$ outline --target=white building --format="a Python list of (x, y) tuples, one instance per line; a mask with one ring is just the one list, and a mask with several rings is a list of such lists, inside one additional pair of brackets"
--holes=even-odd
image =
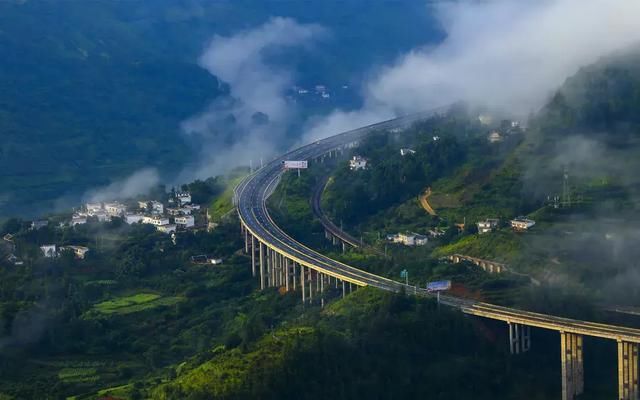
[(55, 258), (57, 255), (57, 249), (55, 244), (50, 244), (52, 245), (46, 245), (40, 246), (40, 248), (43, 253), (44, 257), (49, 258)]
[(497, 131), (492, 131), (488, 136), (488, 141), (491, 143), (497, 143), (503, 141), (503, 137), (501, 133)]
[(433, 238), (437, 238), (445, 235), (446, 232), (443, 229), (439, 228), (433, 228), (435, 229), (430, 229), (428, 232), (429, 236)]
[(157, 225), (156, 228), (159, 232), (168, 233), (166, 234), (173, 233), (176, 231), (176, 225), (174, 224), (165, 224), (163, 225)]
[(124, 204), (117, 202), (112, 202), (110, 203), (105, 203), (104, 208), (107, 214), (112, 217), (119, 217), (125, 214), (126, 210), (126, 206)]
[(399, 233), (394, 235), (388, 235), (387, 239), (395, 243), (402, 244), (408, 246), (420, 246), (424, 245), (428, 243), (428, 237), (426, 236), (411, 232), (407, 232), (403, 233)]
[(403, 156), (411, 154), (415, 154), (416, 152), (416, 151), (409, 148), (401, 148), (400, 151), (401, 156)]
[(160, 216), (155, 215), (153, 216), (144, 216), (142, 220), (142, 223), (155, 225), (156, 226), (168, 225), (170, 222), (168, 218)]
[(353, 171), (356, 171), (361, 169), (365, 169), (367, 164), (367, 160), (360, 156), (353, 156), (353, 158), (349, 161), (350, 165), (350, 169)]
[(529, 219), (521, 216), (510, 221), (511, 225), (513, 229), (519, 231), (523, 231), (527, 230), (535, 225), (535, 221)]
[(87, 203), (85, 204), (85, 208), (87, 212), (89, 215), (93, 215), (95, 213), (99, 212), (103, 210), (103, 206), (102, 203), (96, 202), (98, 203)]
[(31, 226), (30, 228), (33, 230), (37, 230), (41, 228), (49, 226), (48, 225), (48, 220), (34, 220), (36, 221), (32, 221)]
[(107, 211), (97, 211), (99, 212), (94, 212), (89, 214), (89, 216), (95, 217), (97, 218), (99, 222), (107, 222), (111, 220), (111, 217), (105, 212)]
[(74, 214), (70, 222), (70, 226), (74, 226), (79, 225), (86, 224), (87, 220), (86, 215)]
[(138, 223), (144, 220), (145, 216), (141, 214), (127, 214), (124, 219), (127, 224), (131, 224)]
[(140, 210), (147, 211), (149, 206), (149, 203), (151, 202), (144, 200), (146, 201), (138, 201), (138, 207)]
[(176, 198), (181, 206), (182, 205), (183, 205), (191, 203), (191, 194), (188, 192), (182, 192), (180, 193), (176, 193)]
[(150, 202), (151, 208), (151, 212), (155, 214), (163, 214), (164, 212), (164, 207), (162, 203), (157, 201), (152, 201)]
[(499, 219), (487, 219), (483, 221), (479, 221), (477, 224), (478, 229), (478, 233), (482, 234), (490, 232), (497, 228), (499, 224)]
[(190, 215), (186, 215), (184, 216), (176, 216), (174, 220), (176, 225), (180, 227), (186, 228), (190, 228), (194, 226), (195, 222), (194, 216)]

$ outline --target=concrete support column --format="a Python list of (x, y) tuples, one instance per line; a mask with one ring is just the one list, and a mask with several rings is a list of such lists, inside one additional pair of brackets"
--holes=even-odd
[(514, 323), (509, 323), (509, 340), (510, 350), (511, 354), (518, 354), (526, 352), (530, 349), (531, 345), (530, 327), (525, 325)]
[(296, 262), (293, 261), (292, 263), (293, 265), (293, 288), (294, 292), (296, 290), (297, 276), (297, 271)]
[(325, 276), (326, 275), (322, 274), (320, 276), (320, 289), (321, 305), (322, 309), (324, 306), (325, 297), (324, 292), (324, 284)]
[(345, 253), (346, 251), (346, 244), (343, 240), (342, 245), (342, 253)]
[(561, 338), (562, 383), (562, 400), (572, 400), (583, 391), (583, 366), (582, 335), (564, 332), (560, 332)]
[(249, 236), (248, 229), (244, 229), (244, 233), (245, 247), (245, 254), (248, 254), (249, 250)]
[(308, 285), (309, 293), (309, 303), (312, 304), (313, 304), (313, 270), (309, 268), (308, 270), (309, 274), (309, 287)]
[(346, 282), (342, 281), (342, 297), (344, 298), (346, 294), (345, 291), (346, 293), (345, 287), (345, 283)]
[(638, 344), (621, 341), (618, 341), (618, 360), (619, 400), (638, 400)]
[(280, 271), (281, 267), (280, 262), (280, 254), (275, 252), (274, 257), (274, 264), (275, 268), (274, 275), (274, 286), (279, 287), (280, 285)]
[(305, 267), (302, 265), (300, 265), (300, 284), (302, 291), (302, 295), (303, 305), (306, 301), (306, 293), (305, 274)]
[(264, 245), (261, 241), (259, 244), (259, 260), (260, 282), (262, 291), (265, 287), (265, 268)]
[(289, 289), (290, 275), (290, 266), (289, 259), (287, 258), (285, 258), (285, 288), (288, 293)]
[(252, 276), (254, 277), (256, 276), (255, 259), (256, 254), (255, 249), (255, 238), (252, 234), (251, 239), (251, 249), (252, 269)]

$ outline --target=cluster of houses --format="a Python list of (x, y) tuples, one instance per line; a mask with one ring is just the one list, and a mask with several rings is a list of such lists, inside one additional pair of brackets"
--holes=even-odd
[(175, 193), (173, 198), (169, 199), (169, 204), (166, 208), (162, 202), (155, 200), (138, 201), (137, 206), (132, 209), (121, 202), (104, 202), (86, 203), (81, 211), (74, 213), (69, 224), (73, 226), (86, 223), (88, 217), (93, 217), (101, 221), (110, 221), (113, 217), (121, 218), (128, 224), (141, 223), (154, 225), (158, 231), (169, 234), (174, 232), (178, 229), (187, 229), (195, 227), (195, 218), (193, 213), (201, 209), (199, 205), (191, 203), (191, 194), (187, 192)]
[(392, 243), (401, 244), (407, 246), (422, 246), (427, 244), (430, 239), (435, 239), (444, 235), (445, 231), (440, 228), (436, 228), (428, 230), (428, 235), (424, 235), (413, 232), (408, 232), (392, 234), (387, 235), (387, 240)]
[[(392, 243), (401, 244), (407, 246), (422, 246), (427, 244), (430, 239), (436, 239), (444, 235), (445, 231), (440, 228), (429, 229), (427, 236), (413, 232), (406, 232), (386, 235), (386, 240)], [(520, 216), (509, 221), (511, 227), (514, 231), (521, 232), (526, 231), (535, 225), (535, 221), (522, 216)], [(487, 218), (487, 219), (477, 222), (478, 232), (480, 234), (484, 234), (492, 232), (499, 228), (500, 224), (500, 220), (496, 218)], [(464, 224), (459, 225), (464, 226)]]
[(84, 259), (86, 255), (89, 251), (89, 248), (84, 246), (71, 245), (58, 247), (54, 244), (44, 245), (39, 247), (42, 252), (44, 257), (49, 258), (56, 258), (61, 254), (66, 251), (72, 252), (76, 258), (80, 259)]
[(518, 134), (522, 133), (522, 129), (518, 121), (503, 120), (501, 124), (499, 129), (494, 129), (488, 134), (487, 139), (490, 143), (494, 144), (502, 142), (507, 138)]
[[(308, 89), (303, 87), (295, 86), (293, 88), (293, 92), (298, 96), (305, 96), (314, 95), (326, 100), (331, 99), (331, 94), (329, 89), (325, 85), (319, 84), (312, 89)], [(349, 89), (349, 85), (343, 85), (342, 88), (344, 90)]]
[[(522, 232), (528, 230), (536, 224), (534, 220), (529, 219), (523, 216), (520, 216), (509, 221), (511, 228), (515, 231)], [(500, 220), (495, 218), (488, 218), (484, 220), (477, 222), (478, 233), (481, 234), (489, 233), (495, 230), (499, 227)]]
[(349, 160), (349, 164), (350, 170), (355, 171), (362, 170), (366, 169), (367, 165), (367, 159), (361, 156), (357, 155), (355, 155)]
[(406, 246), (422, 246), (428, 244), (428, 237), (414, 232), (405, 232), (401, 233), (387, 235), (387, 240), (393, 243), (402, 244)]

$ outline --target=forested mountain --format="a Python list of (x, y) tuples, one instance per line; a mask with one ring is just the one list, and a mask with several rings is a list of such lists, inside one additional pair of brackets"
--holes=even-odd
[(33, 215), (67, 203), (59, 199), (65, 196), (75, 199), (87, 189), (109, 183), (145, 166), (157, 166), (164, 172), (174, 172), (192, 157), (178, 126), (182, 120), (203, 110), (211, 100), (228, 92), (228, 88), (196, 64), (198, 57), (213, 34), (227, 35), (259, 25), (274, 16), (292, 17), (303, 23), (316, 23), (326, 27), (331, 35), (313, 51), (282, 53), (275, 61), (297, 72), (297, 80), (304, 84), (359, 82), (371, 66), (393, 58), (402, 51), (434, 39), (438, 34), (423, 2), (417, 0), (377, 3), (355, 0), (335, 2), (277, 1), (140, 0), (123, 2), (110, 0), (49, 2), (25, 0), (0, 2), (0, 159), (0, 177), (3, 187), (0, 197), (0, 216), (16, 213)]

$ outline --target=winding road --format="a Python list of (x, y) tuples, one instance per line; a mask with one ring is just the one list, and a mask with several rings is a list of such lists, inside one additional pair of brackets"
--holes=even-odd
[[(266, 204), (268, 197), (273, 193), (284, 171), (284, 160), (300, 160), (317, 161), (330, 152), (356, 146), (362, 138), (373, 131), (407, 127), (418, 121), (436, 115), (439, 110), (394, 119), (332, 136), (298, 148), (274, 159), (262, 168), (248, 176), (239, 184), (234, 193), (234, 198), (245, 239), (245, 248), (248, 253), (251, 247), (252, 263), (255, 263), (255, 241), (259, 243), (261, 281), (266, 264), (265, 275), (270, 277), (279, 273), (282, 277), (274, 279), (275, 285), (287, 285), (287, 291), (291, 280), (289, 274), (293, 265), (293, 283), (298, 268), (303, 279), (301, 285), (304, 300), (304, 288), (309, 282), (309, 292), (312, 293), (313, 271), (318, 285), (324, 284), (327, 277), (342, 281), (344, 294), (344, 282), (361, 286), (371, 286), (384, 290), (426, 296), (432, 295), (425, 290), (370, 273), (337, 261), (303, 245), (285, 233), (270, 217)], [(640, 329), (572, 319), (504, 307), (446, 295), (442, 295), (439, 302), (460, 309), (463, 313), (506, 322), (509, 326), (511, 351), (516, 353), (528, 350), (530, 345), (529, 326), (558, 331), (561, 335), (561, 354), (563, 373), (563, 399), (571, 399), (583, 392), (582, 339), (584, 335), (618, 341), (619, 400), (638, 399), (638, 345), (640, 338)], [(267, 258), (263, 259), (263, 245), (267, 250)], [(284, 265), (286, 270), (286, 282), (282, 271)]]

